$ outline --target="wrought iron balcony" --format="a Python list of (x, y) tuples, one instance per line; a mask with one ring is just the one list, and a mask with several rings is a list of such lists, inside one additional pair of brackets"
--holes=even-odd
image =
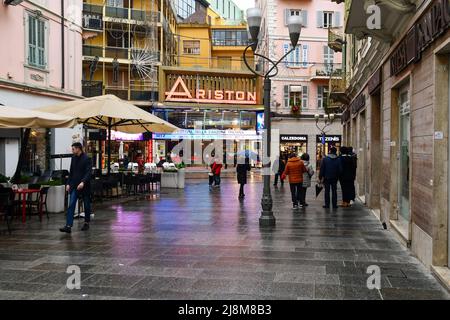
[(337, 29), (328, 28), (328, 45), (333, 51), (338, 52), (342, 52), (343, 48), (343, 45), (345, 42), (344, 34)]
[(323, 79), (327, 80), (331, 77), (338, 77), (338, 78), (342, 76), (342, 64), (340, 63), (315, 63), (313, 64), (308, 64), (308, 68), (310, 68), (310, 75), (312, 80), (317, 79)]
[(331, 106), (340, 106), (343, 104), (349, 104), (350, 100), (346, 92), (347, 88), (347, 80), (348, 74), (344, 73), (341, 68), (339, 76), (330, 76), (329, 88), (328, 105)]
[(101, 81), (89, 81), (83, 80), (82, 83), (82, 95), (85, 97), (90, 97), (101, 96), (103, 93), (103, 82)]
[(106, 16), (115, 18), (128, 19), (129, 17), (129, 10), (128, 8), (114, 7), (106, 6), (105, 12)]
[(99, 46), (83, 45), (83, 56), (96, 57), (102, 57), (103, 55), (103, 51), (102, 47)]

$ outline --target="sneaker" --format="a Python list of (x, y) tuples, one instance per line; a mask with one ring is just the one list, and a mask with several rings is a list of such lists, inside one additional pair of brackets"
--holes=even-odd
[(60, 231), (61, 232), (70, 234), (71, 232), (71, 227), (67, 226), (64, 227), (59, 229)]
[(293, 209), (299, 209), (299, 206), (295, 204), (293, 205)]
[(85, 223), (81, 229), (81, 231), (88, 231), (89, 229), (89, 224), (87, 223)]

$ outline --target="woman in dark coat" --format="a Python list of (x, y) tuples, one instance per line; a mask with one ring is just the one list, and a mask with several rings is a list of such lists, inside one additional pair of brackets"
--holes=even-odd
[(244, 190), (244, 185), (247, 184), (247, 173), (251, 170), (249, 158), (242, 159), (242, 158), (238, 160), (238, 163), (236, 168), (238, 184), (240, 185), (239, 198), (239, 199), (243, 199), (245, 197)]
[(342, 153), (340, 158), (342, 171), (339, 179), (341, 184), (343, 201), (341, 205), (343, 207), (350, 207), (351, 201), (355, 201), (355, 191), (356, 167), (356, 163), (351, 153), (351, 149), (347, 147), (341, 147), (341, 153)]

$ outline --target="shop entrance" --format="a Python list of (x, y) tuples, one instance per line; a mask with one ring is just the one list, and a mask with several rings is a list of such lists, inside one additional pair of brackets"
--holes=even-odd
[(410, 120), (410, 102), (408, 85), (399, 90), (399, 126), (400, 124), (399, 133), (400, 142), (399, 151), (399, 194), (399, 200), (398, 198), (399, 206), (399, 221), (403, 227), (406, 227), (408, 231), (411, 218), (410, 213)]
[(308, 135), (280, 135), (280, 159), (287, 159), (290, 154), (294, 154), (300, 158), (304, 153), (307, 153)]
[(339, 155), (342, 141), (342, 136), (340, 135), (324, 135), (326, 136), (317, 135), (316, 142), (316, 165), (317, 171), (320, 171), (320, 168), (322, 160), (325, 157), (329, 154), (329, 150), (333, 147), (337, 148), (337, 152)]

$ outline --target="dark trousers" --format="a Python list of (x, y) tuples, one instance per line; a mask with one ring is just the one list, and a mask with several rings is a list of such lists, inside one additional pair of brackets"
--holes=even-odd
[[(67, 221), (66, 225), (70, 227), (74, 226), (73, 225), (74, 216), (76, 204), (78, 200), (79, 196), (79, 192), (75, 189), (76, 190), (71, 190), (70, 195), (69, 205), (67, 215)], [(85, 222), (88, 223), (90, 222), (91, 208), (91, 201), (90, 194), (87, 192), (82, 192), (81, 196), (83, 200), (83, 204), (85, 212)]]
[(337, 204), (337, 181), (325, 181), (324, 183), (325, 191), (324, 195), (325, 199), (325, 205), (326, 207), (330, 207), (330, 191), (332, 194), (332, 204), (335, 209), (338, 205)]
[(355, 185), (353, 180), (341, 180), (340, 183), (341, 185), (343, 202), (349, 203), (350, 201), (355, 200)]
[(239, 196), (242, 197), (244, 196), (244, 184), (240, 184), (240, 187)]
[(278, 179), (280, 179), (281, 185), (284, 185), (284, 181), (281, 178), (281, 173), (276, 173), (275, 176), (274, 180), (274, 184), (275, 186), (278, 185)]
[(291, 183), (290, 186), (292, 201), (294, 205), (303, 204), (301, 205), (305, 204), (302, 202), (302, 189), (305, 189), (302, 187), (302, 183), (294, 183), (296, 184)]
[(300, 188), (300, 204), (304, 205), (306, 204), (306, 200), (307, 188), (302, 186)]

